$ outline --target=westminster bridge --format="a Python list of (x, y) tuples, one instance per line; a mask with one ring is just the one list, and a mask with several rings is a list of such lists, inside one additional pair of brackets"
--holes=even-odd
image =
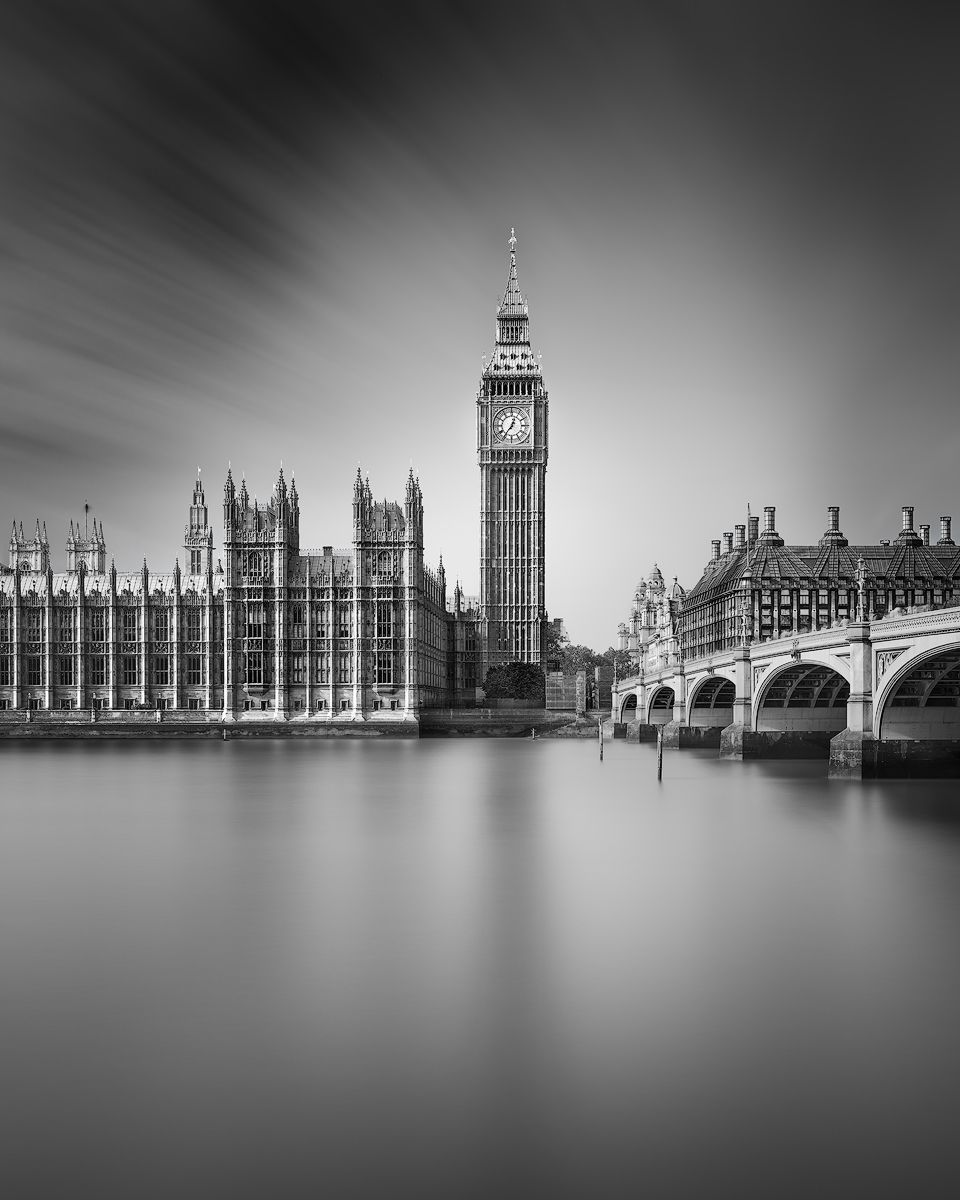
[(663, 747), (718, 746), (720, 758), (828, 757), (830, 776), (960, 776), (960, 606), (893, 614), (880, 620), (856, 622), (794, 636), (740, 645), (697, 660), (675, 663), (615, 682), (612, 705), (613, 735), (643, 738), (662, 731)]

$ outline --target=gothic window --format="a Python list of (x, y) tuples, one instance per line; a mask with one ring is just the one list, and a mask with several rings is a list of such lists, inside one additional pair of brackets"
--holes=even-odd
[(58, 659), (58, 682), (64, 686), (73, 686), (74, 682), (74, 661), (72, 655), (61, 655)]
[(391, 601), (387, 600), (377, 600), (376, 607), (377, 637), (389, 637), (393, 636), (393, 605)]
[(26, 659), (26, 682), (28, 686), (40, 686), (43, 682), (43, 673), (42, 669), (43, 663), (42, 657), (38, 655), (29, 655)]
[(171, 683), (170, 658), (168, 655), (161, 655), (154, 658), (154, 684), (158, 686), (167, 686)]
[(42, 623), (43, 613), (38, 609), (31, 609), (27, 611), (26, 634), (26, 641), (34, 643), (39, 643), (42, 639)]
[(291, 609), (291, 636), (298, 639), (303, 639), (306, 635), (305, 618), (305, 605), (302, 603), (294, 603)]
[(169, 611), (165, 608), (159, 608), (154, 611), (154, 637), (156, 641), (168, 641), (170, 637), (170, 616)]
[(261, 652), (248, 652), (245, 656), (245, 682), (250, 685), (263, 685), (263, 657)]
[(376, 683), (379, 685), (391, 685), (393, 682), (393, 657), (391, 653), (378, 652), (376, 656)]
[(186, 681), (188, 685), (193, 686), (201, 685), (203, 682), (203, 660), (201, 655), (188, 655), (186, 662)]
[(291, 682), (297, 684), (302, 684), (304, 681), (304, 656), (301, 654), (293, 654), (290, 661)]
[(340, 603), (336, 605), (337, 615), (337, 637), (341, 639), (346, 639), (351, 637), (351, 605), (348, 603)]
[(89, 618), (90, 640), (95, 643), (103, 643), (105, 640), (105, 614), (103, 608), (95, 608), (89, 611)]
[(139, 661), (137, 656), (128, 654), (121, 657), (121, 680), (123, 685), (128, 686), (136, 686), (139, 682)]
[(191, 574), (197, 575), (202, 573), (202, 551), (198, 549), (191, 549), (190, 554), (190, 570)]
[(323, 654), (316, 657), (316, 682), (327, 685), (330, 681), (330, 655)]
[(104, 686), (106, 682), (106, 659), (101, 655), (94, 655), (89, 662), (89, 681), (91, 686)]
[(73, 639), (73, 612), (70, 610), (58, 610), (58, 641), (62, 643), (70, 643)]
[(344, 684), (348, 684), (353, 682), (353, 655), (349, 652), (342, 652), (337, 654), (337, 683)]
[(132, 643), (137, 641), (137, 610), (132, 607), (126, 607), (121, 610), (121, 640), (127, 643)]
[(245, 627), (246, 631), (245, 636), (248, 638), (263, 638), (263, 606), (256, 603), (251, 603), (246, 606), (246, 623)]
[(13, 681), (12, 658), (9, 654), (2, 654), (0, 657), (0, 686), (7, 686), (11, 685)]
[(186, 610), (186, 636), (188, 641), (200, 641), (202, 637), (202, 615), (199, 605), (189, 605)]

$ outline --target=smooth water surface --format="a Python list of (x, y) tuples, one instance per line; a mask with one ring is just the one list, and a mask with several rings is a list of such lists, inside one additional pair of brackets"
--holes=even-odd
[(274, 742), (4, 745), (0, 749), (0, 1051), (2, 1058), (2, 1195), (87, 1197), (376, 1196), (925, 1196), (958, 1194), (957, 1126), (960, 1121), (960, 790), (955, 782), (845, 783), (825, 780), (825, 763), (722, 764), (707, 752), (668, 753), (657, 785), (654, 747), (608, 743), (602, 765), (593, 741)]

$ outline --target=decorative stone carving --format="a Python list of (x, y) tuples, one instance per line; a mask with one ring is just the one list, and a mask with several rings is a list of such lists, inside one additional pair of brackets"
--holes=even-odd
[(767, 670), (767, 666), (755, 666), (753, 669), (753, 687), (755, 691), (759, 684), (759, 682)]
[(892, 651), (883, 651), (877, 652), (876, 659), (876, 680), (881, 679), (895, 659), (899, 657), (903, 652), (903, 650), (896, 650)]

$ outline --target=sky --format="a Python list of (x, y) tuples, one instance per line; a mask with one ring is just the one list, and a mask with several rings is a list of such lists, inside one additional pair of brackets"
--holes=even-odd
[(897, 536), (901, 504), (915, 505), (917, 523), (960, 514), (956, 401), (960, 379), (960, 197), (958, 16), (950, 6), (686, 0), (626, 5), (358, 3), (6, 0), (0, 63), (0, 523), (46, 521), (56, 568), (64, 569), (66, 529), (89, 502), (119, 568), (172, 569), (199, 465), (219, 546), (226, 466), (265, 499), (282, 468), (300, 490), (302, 546), (350, 545), (352, 481), (359, 463), (377, 496), (400, 500), (411, 465), (424, 489), (426, 557), (473, 594), (479, 589), (479, 486), (474, 403), (508, 269), (508, 237), (515, 226), (519, 275), (550, 400), (546, 567), (547, 605), (575, 641), (606, 648), (653, 563), (689, 588), (699, 578), (713, 539), (769, 504), (788, 543), (817, 541), (833, 503), (852, 543)]

